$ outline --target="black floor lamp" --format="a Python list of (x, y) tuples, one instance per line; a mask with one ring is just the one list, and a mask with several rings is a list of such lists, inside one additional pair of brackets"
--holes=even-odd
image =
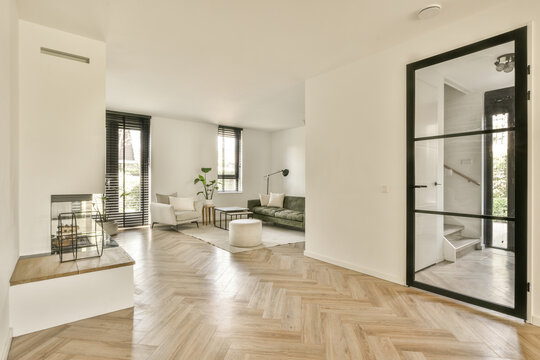
[(284, 175), (282, 176), (287, 176), (289, 174), (289, 170), (288, 169), (284, 169), (279, 171), (265, 175), (266, 179), (267, 190), (267, 194), (269, 194), (269, 177), (276, 174), (281, 173)]

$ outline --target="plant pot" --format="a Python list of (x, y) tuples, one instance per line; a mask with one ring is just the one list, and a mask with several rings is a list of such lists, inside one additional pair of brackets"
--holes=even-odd
[(118, 232), (118, 225), (113, 221), (103, 222), (103, 228), (106, 233), (111, 236), (113, 236), (117, 234)]
[(214, 205), (214, 203), (212, 199), (206, 199), (204, 202), (204, 204), (210, 206)]

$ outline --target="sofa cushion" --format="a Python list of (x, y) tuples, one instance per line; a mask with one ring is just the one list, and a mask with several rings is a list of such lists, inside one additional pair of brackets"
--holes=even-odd
[(195, 220), (198, 219), (199, 215), (200, 214), (196, 211), (175, 211), (175, 214), (177, 221)]
[(252, 211), (255, 213), (268, 216), (274, 216), (274, 214), (278, 211), (284, 210), (282, 208), (257, 206), (252, 209)]
[(283, 206), (285, 194), (281, 193), (271, 193), (270, 196), (269, 203), (268, 201), (268, 206), (273, 207), (283, 208), (285, 206)]
[(278, 211), (276, 211), (274, 215), (275, 217), (289, 220), (302, 222), (304, 219), (304, 213), (299, 211), (284, 209), (278, 209)]
[(259, 197), (261, 206), (268, 206), (269, 201), (270, 199), (270, 195), (263, 194), (259, 194)]

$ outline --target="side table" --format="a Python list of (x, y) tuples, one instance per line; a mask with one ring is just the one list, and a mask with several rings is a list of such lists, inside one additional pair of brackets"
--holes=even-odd
[(215, 222), (215, 206), (213, 205), (203, 205), (202, 212), (202, 221), (203, 225), (207, 225), (212, 224)]

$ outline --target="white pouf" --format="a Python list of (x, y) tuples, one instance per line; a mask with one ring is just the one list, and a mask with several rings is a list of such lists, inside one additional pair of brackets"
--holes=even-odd
[(229, 241), (230, 245), (238, 247), (252, 247), (257, 246), (261, 244), (262, 224), (261, 220), (253, 219), (241, 219), (237, 220), (234, 220), (229, 223)]

